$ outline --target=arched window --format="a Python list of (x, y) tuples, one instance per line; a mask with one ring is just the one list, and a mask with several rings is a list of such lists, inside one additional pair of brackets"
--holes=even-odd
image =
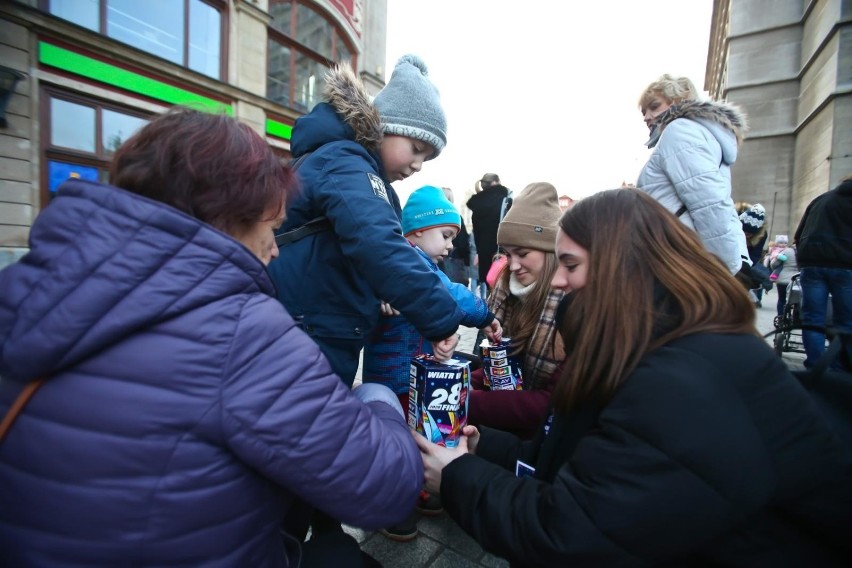
[(353, 61), (355, 54), (338, 25), (328, 16), (311, 3), (304, 0), (270, 0), (269, 9), (272, 19), (269, 26), (267, 81), (267, 97), (280, 104), (304, 112), (309, 112), (320, 99), (325, 71), (336, 61)]

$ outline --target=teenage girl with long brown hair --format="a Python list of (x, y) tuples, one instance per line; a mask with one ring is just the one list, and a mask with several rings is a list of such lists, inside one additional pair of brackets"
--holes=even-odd
[(569, 362), (554, 394), (554, 412), (534, 440), (523, 442), (508, 433), (468, 425), (458, 448), (443, 448), (415, 436), (423, 456), (427, 488), (440, 492), (448, 514), (488, 551), (523, 566), (806, 566), (849, 566), (852, 555), (847, 527), (852, 526), (852, 456), (803, 388), (754, 329), (754, 310), (743, 288), (718, 259), (706, 251), (696, 234), (650, 197), (634, 189), (608, 190), (582, 200), (560, 218), (556, 250), (560, 265), (552, 285), (574, 297), (563, 321)]

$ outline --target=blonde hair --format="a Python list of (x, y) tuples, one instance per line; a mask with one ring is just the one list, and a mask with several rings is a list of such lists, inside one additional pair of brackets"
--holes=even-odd
[(676, 104), (685, 101), (700, 99), (700, 94), (698, 90), (690, 79), (686, 77), (679, 77), (667, 74), (664, 74), (646, 87), (639, 99), (639, 107), (644, 112), (652, 100), (657, 96), (661, 96), (670, 104)]

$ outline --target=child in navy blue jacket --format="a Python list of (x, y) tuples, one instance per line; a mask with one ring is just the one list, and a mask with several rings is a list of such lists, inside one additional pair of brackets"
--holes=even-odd
[[(402, 56), (385, 88), (371, 101), (362, 84), (347, 63), (336, 66), (325, 77), (324, 101), (296, 121), (291, 140), (292, 155), (299, 162), (298, 171), (302, 191), (286, 205), (286, 219), (281, 228), (280, 255), (288, 260), (271, 262), (268, 268), (280, 300), (304, 331), (318, 344), (334, 370), (348, 387), (353, 385), (365, 340), (379, 320), (382, 299), (404, 314), (433, 345), (439, 358), (451, 355), (457, 340), (456, 331), (463, 316), (437, 275), (425, 265), (404, 238), (400, 225), (401, 209), (399, 199), (391, 184), (420, 172), (424, 162), (438, 156), (446, 143), (446, 120), (436, 87), (430, 82), (425, 64), (416, 56)], [(310, 221), (317, 230), (303, 230)]]

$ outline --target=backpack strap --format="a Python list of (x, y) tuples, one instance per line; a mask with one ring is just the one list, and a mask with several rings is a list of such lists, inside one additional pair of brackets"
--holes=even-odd
[(288, 163), (288, 167), (290, 167), (293, 171), (297, 171), (306, 158), (310, 156), (314, 152), (308, 152), (301, 155), (299, 158), (293, 159)]
[(29, 400), (45, 381), (43, 377), (34, 381), (28, 383), (19, 394), (10, 408), (0, 423), (0, 441), (1, 443), (17, 417), (21, 412)]
[[(320, 216), (310, 220), (301, 226), (282, 233), (276, 234), (275, 239), (276, 244), (279, 248), (297, 241), (310, 235), (332, 229), (333, 226), (330, 220), (324, 216)], [(307, 157), (308, 157), (314, 152), (308, 152), (295, 159), (290, 161), (288, 165), (294, 172), (298, 170)]]
[(322, 216), (313, 219), (301, 226), (291, 230), (275, 235), (275, 240), (276, 244), (279, 248), (288, 244), (292, 243), (310, 235), (332, 229), (333, 225), (327, 217)]

